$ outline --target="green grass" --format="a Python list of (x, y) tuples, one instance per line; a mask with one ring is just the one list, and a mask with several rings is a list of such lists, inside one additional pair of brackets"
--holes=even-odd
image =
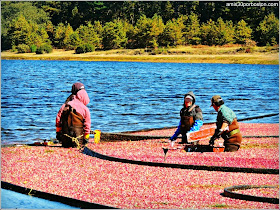
[(102, 51), (96, 51), (88, 53), (79, 54), (75, 54), (74, 50), (70, 51), (59, 50), (55, 50), (51, 53), (39, 55), (32, 53), (2, 52), (1, 55), (2, 59), (14, 59), (37, 60), (70, 60), (93, 61), (127, 61), (150, 62), (164, 62), (187, 63), (218, 63), (241, 64), (264, 64), (279, 65), (279, 47), (251, 47), (247, 54), (245, 50), (250, 48), (237, 45), (227, 46), (203, 46), (199, 45), (197, 46), (179, 46), (175, 48), (142, 49), (121, 49)]

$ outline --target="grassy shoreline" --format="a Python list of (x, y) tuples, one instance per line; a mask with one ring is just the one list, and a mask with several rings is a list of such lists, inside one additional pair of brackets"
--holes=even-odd
[(198, 46), (196, 47), (180, 47), (161, 50), (161, 52), (154, 53), (145, 51), (144, 49), (137, 49), (131, 50), (125, 49), (102, 51), (97, 51), (89, 53), (79, 54), (75, 54), (74, 50), (66, 51), (64, 50), (54, 49), (52, 53), (46, 54), (24, 53), (8, 52), (10, 51), (1, 52), (1, 60), (7, 60), (17, 59), (24, 60), (56, 60), (79, 61), (105, 61), (148, 62), (192, 63), (212, 63), (235, 64), (262, 64), (279, 65), (279, 54), (278, 47), (268, 49), (265, 47), (257, 47), (251, 48), (251, 53), (246, 53), (245, 50), (239, 52), (241, 46), (225, 47), (220, 47)]

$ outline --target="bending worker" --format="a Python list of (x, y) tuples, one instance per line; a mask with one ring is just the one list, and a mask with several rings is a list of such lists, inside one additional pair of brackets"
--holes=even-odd
[(202, 111), (199, 106), (195, 105), (195, 97), (194, 93), (191, 91), (184, 96), (184, 102), (183, 107), (180, 112), (180, 118), (181, 118), (178, 126), (177, 129), (174, 134), (170, 139), (171, 141), (175, 141), (179, 134), (183, 135), (182, 136), (182, 142), (180, 143), (188, 143), (187, 134), (187, 133), (199, 130), (203, 124), (203, 120)]
[(218, 113), (217, 117), (215, 133), (214, 134), (211, 138), (208, 145), (212, 146), (214, 145), (214, 141), (220, 137), (221, 136), (224, 140), (225, 152), (232, 152), (237, 151), (240, 147), (242, 139), (242, 136), (239, 129), (239, 125), (235, 114), (231, 109), (224, 105), (224, 102), (220, 95), (216, 95), (212, 97), (211, 101), (211, 105)]
[(81, 146), (85, 145), (88, 141), (91, 128), (91, 124), (90, 113), (89, 109), (85, 106), (90, 102), (90, 100), (86, 91), (84, 88), (74, 88), (79, 87), (81, 83), (79, 84), (75, 83), (72, 88), (72, 95), (70, 95), (66, 101), (61, 107), (57, 115), (56, 119), (56, 123), (57, 139), (61, 142), (63, 147), (72, 147)]

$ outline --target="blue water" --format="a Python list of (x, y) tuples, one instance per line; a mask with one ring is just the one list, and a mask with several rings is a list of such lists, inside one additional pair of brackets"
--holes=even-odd
[(1, 209), (79, 209), (59, 202), (51, 201), (40, 198), (35, 197), (23, 194), (9, 190), (3, 189), (1, 187)]
[[(210, 64), (166, 63), (116, 62), (55, 61), (1, 60), (1, 138), (2, 144), (19, 143), (31, 143), (35, 140), (55, 138), (55, 118), (60, 107), (69, 95), (73, 83), (79, 81), (85, 84), (88, 93), (91, 101), (88, 106), (91, 112), (92, 130), (99, 129), (104, 132), (130, 131), (149, 128), (158, 128), (176, 126), (179, 122), (179, 112), (182, 107), (184, 94), (192, 89), (197, 97), (196, 104), (202, 108), (205, 122), (214, 122), (216, 118), (216, 113), (210, 105), (210, 100), (213, 95), (220, 94), (224, 100), (226, 105), (234, 110), (239, 119), (273, 113), (279, 113), (279, 66), (273, 65)], [(280, 121), (278, 116), (248, 121), (249, 122), (276, 123)]]

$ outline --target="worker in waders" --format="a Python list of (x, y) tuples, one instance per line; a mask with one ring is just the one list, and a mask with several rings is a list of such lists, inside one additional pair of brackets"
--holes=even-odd
[(89, 109), (86, 106), (90, 100), (86, 91), (83, 87), (77, 91), (75, 95), (72, 93), (68, 98), (71, 100), (65, 102), (61, 107), (57, 115), (56, 120), (56, 128), (58, 140), (61, 142), (63, 147), (77, 147), (75, 146), (81, 147), (87, 143), (88, 141), (91, 128), (91, 124), (90, 113)]
[[(85, 89), (85, 87), (83, 83), (77, 82), (73, 84), (71, 89), (71, 93), (67, 98), (65, 102), (66, 105), (69, 101), (71, 101), (72, 100), (79, 90)], [(61, 128), (62, 127), (58, 126), (56, 128), (56, 139), (60, 141), (61, 141), (61, 134), (62, 136)], [(62, 113), (63, 110), (60, 110), (58, 114), (60, 120), (60, 117)], [(58, 121), (57, 119), (56, 121)]]
[(237, 118), (235, 114), (231, 109), (224, 105), (224, 102), (220, 95), (216, 95), (212, 97), (211, 102), (211, 106), (218, 112), (217, 117), (215, 133), (214, 134), (211, 138), (209, 142), (209, 146), (214, 146), (214, 141), (220, 137), (224, 139), (225, 152), (232, 152), (237, 151), (240, 147), (242, 139), (242, 136), (239, 129), (239, 125), (237, 121)]
[(180, 143), (188, 143), (187, 134), (194, 131), (198, 131), (201, 127), (203, 124), (203, 120), (202, 111), (200, 107), (194, 104), (196, 99), (194, 93), (191, 91), (184, 96), (184, 102), (183, 107), (180, 112), (180, 121), (178, 126), (177, 129), (174, 134), (170, 139), (171, 141), (175, 141), (180, 133), (182, 136), (182, 142)]

